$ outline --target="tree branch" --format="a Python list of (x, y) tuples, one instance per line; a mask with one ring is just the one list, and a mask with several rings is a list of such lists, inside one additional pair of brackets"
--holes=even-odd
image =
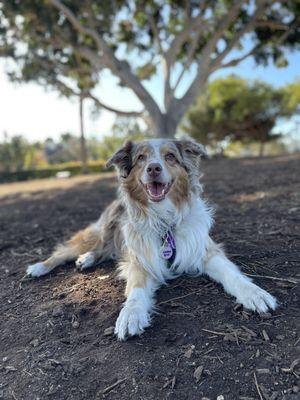
[[(219, 64), (225, 58), (238, 42), (244, 34), (248, 32), (253, 26), (257, 26), (256, 19), (261, 15), (262, 15), (266, 8), (267, 2), (262, 2), (261, 6), (257, 10), (253, 17), (243, 29), (238, 32), (237, 36), (233, 38), (232, 42), (231, 42), (220, 56), (218, 56), (215, 62), (217, 66), (213, 70), (220, 68), (225, 68), (235, 66), (240, 62), (244, 60), (255, 53), (260, 46), (258, 45), (254, 47), (254, 48), (244, 55), (238, 58), (232, 60), (224, 64)], [(284, 32), (282, 34), (276, 41), (276, 38), (274, 44), (280, 45), (288, 36), (293, 30), (296, 24), (292, 23), (289, 27), (285, 27), (285, 29), (281, 28)]]
[(264, 13), (266, 9), (268, 4), (268, 0), (262, 0), (258, 2), (258, 6), (253, 15), (251, 19), (245, 24), (243, 28), (238, 31), (233, 38), (228, 44), (224, 51), (213, 61), (212, 65), (212, 69), (214, 70), (218, 68), (223, 60), (238, 43), (242, 37), (254, 27), (258, 18)]
[(257, 21), (255, 24), (256, 27), (267, 27), (271, 29), (278, 30), (284, 30), (284, 31), (289, 29), (289, 26), (282, 23), (276, 21), (266, 20), (260, 20), (262, 21)]
[(115, 113), (119, 115), (130, 117), (142, 117), (144, 110), (137, 112), (139, 111), (126, 111), (120, 110), (105, 104), (102, 102), (92, 94), (89, 91), (86, 95), (85, 93), (85, 97), (88, 98), (92, 99), (98, 106), (107, 110), (108, 111)]
[[(254, 54), (257, 50), (259, 47), (260, 46), (255, 46), (248, 52), (242, 56), (240, 57), (235, 58), (224, 64), (222, 64), (218, 67), (216, 67), (216, 69), (220, 69), (224, 68), (233, 67), (237, 65), (241, 62), (243, 61)], [(214, 71), (214, 70), (215, 69), (211, 70)]]
[(70, 93), (75, 96), (78, 97), (88, 98), (92, 100), (100, 107), (116, 114), (129, 117), (141, 117), (143, 113), (143, 111), (138, 112), (134, 111), (125, 111), (117, 109), (102, 102), (89, 91), (77, 91), (68, 85), (60, 79), (56, 77), (53, 81), (53, 85), (57, 86), (59, 88), (66, 93)]
[(64, 14), (74, 28), (79, 32), (94, 39), (95, 42), (99, 51), (104, 51), (103, 47), (104, 41), (98, 33), (93, 29), (86, 27), (85, 26), (81, 24), (72, 11), (59, 0), (48, 0), (52, 5)]
[(202, 50), (201, 56), (197, 64), (198, 66), (198, 71), (196, 76), (188, 89), (182, 98), (176, 101), (175, 107), (180, 107), (180, 111), (177, 113), (182, 116), (185, 112), (189, 106), (195, 99), (198, 93), (200, 88), (205, 84), (206, 80), (209, 75), (211, 67), (211, 54), (215, 48), (219, 40), (230, 25), (234, 20), (238, 14), (243, 3), (244, 2), (240, 0), (235, 2), (230, 10), (225, 17), (223, 14), (217, 22), (216, 25), (218, 27)]
[(184, 114), (188, 107), (196, 98), (200, 88), (205, 84), (210, 73), (218, 68), (225, 57), (239, 41), (244, 34), (253, 26), (258, 17), (260, 17), (268, 5), (269, 1), (267, 0), (257, 0), (257, 8), (248, 22), (243, 28), (238, 31), (222, 53), (212, 62), (211, 59), (211, 55), (216, 47), (218, 42), (222, 37), (224, 33), (237, 16), (244, 1), (236, 1), (231, 8), (226, 17), (223, 16), (217, 23), (218, 28), (217, 29), (203, 49), (201, 56), (198, 62), (198, 71), (196, 76), (183, 97), (177, 101), (178, 105), (181, 109), (181, 113)]
[(159, 36), (159, 31), (157, 27), (154, 19), (152, 14), (147, 14), (147, 15), (149, 19), (150, 26), (153, 33), (153, 34), (158, 46), (160, 54), (163, 55), (164, 53), (163, 46), (162, 48), (162, 43)]
[(243, 3), (243, 1), (239, 0), (234, 3), (232, 7), (226, 16), (222, 16), (216, 24), (217, 28), (215, 32), (205, 46), (202, 52), (201, 57), (199, 61), (199, 66), (203, 64), (210, 64), (210, 56), (212, 52), (223, 35), (230, 25), (234, 20), (238, 14)]
[(199, 15), (193, 18), (187, 18), (184, 24), (185, 26), (174, 38), (170, 45), (168, 50), (165, 56), (167, 61), (169, 65), (173, 64), (180, 49), (184, 42), (191, 34), (194, 30), (198, 30), (200, 36), (201, 28), (203, 29), (206, 26), (201, 13), (200, 12)]
[(117, 59), (112, 50), (101, 36), (93, 29), (86, 27), (79, 21), (71, 10), (59, 0), (48, 0), (54, 7), (64, 14), (75, 30), (84, 35), (86, 35), (94, 39), (96, 45), (102, 56), (100, 56), (87, 48), (81, 48), (81, 52), (93, 65), (98, 67), (101, 65), (110, 69), (112, 73), (119, 77), (123, 83), (125, 83), (136, 95), (143, 104), (144, 104), (150, 115), (158, 117), (162, 114), (157, 104), (149, 93), (140, 82), (137, 76), (133, 74), (128, 63)]
[[(168, 50), (164, 53), (165, 65), (163, 66), (165, 71), (165, 82), (164, 86), (165, 90), (164, 103), (167, 111), (173, 102), (174, 104), (174, 94), (177, 87), (185, 71), (187, 66), (191, 59), (197, 46), (197, 42), (203, 29), (204, 29), (206, 21), (203, 20), (203, 13), (208, 5), (206, 1), (201, 2), (199, 14), (195, 17), (191, 18), (187, 9), (188, 5), (188, 0), (186, 3), (186, 11), (185, 16), (184, 27), (174, 38), (170, 44)], [(170, 84), (171, 72), (172, 67), (175, 63), (177, 55), (185, 40), (186, 40), (192, 35), (195, 30), (196, 32), (195, 34), (196, 38), (193, 42), (192, 47), (189, 52), (187, 56), (188, 59), (181, 73), (176, 82), (174, 87), (172, 88)]]
[(173, 92), (175, 92), (181, 81), (186, 71), (189, 67), (191, 64), (197, 48), (198, 42), (200, 36), (200, 32), (196, 32), (194, 37), (187, 53), (187, 57), (182, 67), (182, 70), (179, 75), (177, 79), (173, 88)]
[(147, 14), (152, 32), (153, 32), (154, 37), (158, 45), (160, 56), (161, 54), (161, 63), (163, 71), (164, 79), (164, 105), (166, 110), (168, 107), (173, 93), (170, 84), (171, 65), (167, 62), (165, 55), (165, 52), (162, 46), (162, 43), (159, 36), (159, 31), (155, 23), (155, 21), (152, 15), (151, 14)]

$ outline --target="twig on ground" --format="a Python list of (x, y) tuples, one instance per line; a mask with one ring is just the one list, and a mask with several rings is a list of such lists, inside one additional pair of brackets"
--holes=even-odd
[(224, 332), (218, 332), (206, 329), (202, 329), (202, 331), (203, 331), (217, 335), (219, 335), (224, 336), (228, 334)]
[(246, 273), (244, 274), (250, 277), (258, 278), (262, 278), (274, 280), (280, 281), (287, 282), (294, 284), (299, 284), (300, 282), (300, 281), (295, 279), (289, 278), (282, 278), (270, 276), (266, 276), (262, 275), (250, 274)]
[(296, 341), (294, 345), (295, 346), (299, 343), (300, 339), (300, 336)]
[(165, 301), (163, 301), (157, 304), (157, 306), (171, 302), (175, 300), (179, 300), (179, 299), (187, 297), (198, 292), (200, 290), (197, 290), (193, 291), (187, 294), (180, 296), (169, 299)]
[(105, 388), (102, 392), (102, 394), (105, 394), (109, 392), (117, 386), (122, 383), (127, 379), (125, 378), (121, 379), (120, 379), (116, 381), (116, 382), (109, 386)]
[(255, 372), (254, 373), (254, 378), (255, 384), (258, 394), (260, 398), (260, 400), (264, 400), (259, 387), (257, 379)]

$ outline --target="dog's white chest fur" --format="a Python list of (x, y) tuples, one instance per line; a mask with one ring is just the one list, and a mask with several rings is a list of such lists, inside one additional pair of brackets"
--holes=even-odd
[(177, 273), (202, 273), (202, 265), (209, 233), (212, 223), (212, 218), (209, 210), (201, 199), (195, 197), (191, 206), (182, 220), (180, 224), (179, 222), (174, 230), (174, 234), (176, 246), (176, 257), (173, 265)]
[[(180, 212), (169, 202), (162, 204), (156, 205), (151, 209), (148, 217), (143, 220), (143, 222), (135, 223), (133, 218), (130, 218), (123, 228), (124, 237), (126, 246), (132, 249), (143, 266), (154, 278), (160, 282), (165, 282), (166, 280), (183, 273), (201, 273), (204, 255), (212, 220), (211, 213), (203, 201), (194, 195), (191, 200)], [(161, 256), (162, 239), (167, 230), (171, 228), (175, 240), (176, 250), (176, 256), (172, 266)]]

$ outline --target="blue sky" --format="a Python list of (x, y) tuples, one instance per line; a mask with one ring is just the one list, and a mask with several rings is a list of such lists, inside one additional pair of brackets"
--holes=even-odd
[[(0, 126), (0, 141), (3, 136), (3, 132), (7, 132), (9, 136), (17, 134), (22, 134), (32, 141), (49, 137), (58, 138), (61, 133), (68, 131), (79, 134), (78, 105), (75, 100), (67, 100), (59, 97), (56, 92), (48, 91), (34, 83), (21, 85), (9, 82), (5, 74), (5, 60), (0, 60), (0, 107), (1, 111)], [(289, 67), (280, 69), (273, 66), (264, 67), (255, 65), (253, 59), (247, 59), (237, 67), (219, 71), (212, 75), (211, 79), (233, 73), (242, 77), (252, 79), (260, 79), (278, 87), (300, 78), (300, 52), (288, 54)], [(107, 71), (95, 93), (106, 103), (118, 108), (127, 110), (140, 109), (141, 105), (135, 96), (130, 91), (116, 86), (117, 80)], [(87, 135), (100, 137), (110, 133), (115, 116), (111, 113), (103, 111), (98, 118), (91, 118), (87, 108), (86, 128)], [(159, 102), (162, 98), (162, 83), (160, 77), (154, 77), (145, 85)], [(187, 76), (186, 82), (189, 80)]]

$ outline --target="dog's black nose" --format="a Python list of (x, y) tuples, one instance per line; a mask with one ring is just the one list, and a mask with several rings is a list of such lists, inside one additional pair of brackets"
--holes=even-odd
[(160, 174), (162, 172), (162, 168), (160, 164), (158, 163), (152, 163), (148, 165), (147, 170), (148, 175), (152, 178), (157, 178)]

